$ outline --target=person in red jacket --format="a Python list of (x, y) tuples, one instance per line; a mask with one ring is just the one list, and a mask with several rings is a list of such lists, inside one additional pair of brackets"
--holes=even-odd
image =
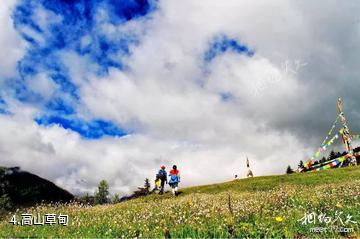
[(172, 192), (174, 196), (177, 196), (178, 194), (178, 184), (180, 181), (180, 174), (178, 169), (177, 171), (177, 166), (175, 165), (173, 165), (172, 169), (169, 173), (169, 175), (170, 179), (168, 183), (172, 189)]

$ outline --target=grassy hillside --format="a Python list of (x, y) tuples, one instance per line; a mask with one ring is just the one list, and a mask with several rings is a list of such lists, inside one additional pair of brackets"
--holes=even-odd
[[(8, 222), (14, 213), (10, 213), (0, 220), (0, 237), (123, 237), (214, 237), (218, 238), (229, 237), (327, 237), (351, 236), (360, 237), (360, 167), (350, 167), (348, 168), (336, 169), (314, 173), (259, 177), (228, 182), (220, 184), (184, 188), (179, 196), (175, 198), (168, 193), (164, 195), (154, 195), (113, 205), (90, 207), (78, 204), (53, 206), (45, 205), (21, 210), (16, 212), (17, 218), (21, 220), (20, 214), (24, 212), (43, 215), (47, 213), (64, 214), (69, 214), (69, 226), (51, 225), (27, 226), (13, 225)], [(318, 216), (314, 224), (302, 225), (302, 219), (305, 213), (311, 213), (322, 214), (333, 222), (328, 223), (320, 222)], [(309, 231), (315, 227), (323, 227), (328, 228), (326, 232), (318, 233)], [(345, 227), (352, 228), (353, 232), (345, 232), (335, 231)], [(344, 224), (344, 227), (339, 219), (335, 220), (337, 212)], [(351, 222), (345, 222), (349, 214)]]

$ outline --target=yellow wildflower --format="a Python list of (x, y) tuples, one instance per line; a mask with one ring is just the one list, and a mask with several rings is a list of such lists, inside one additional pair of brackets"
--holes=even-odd
[(338, 202), (336, 205), (337, 208), (343, 208), (343, 206)]

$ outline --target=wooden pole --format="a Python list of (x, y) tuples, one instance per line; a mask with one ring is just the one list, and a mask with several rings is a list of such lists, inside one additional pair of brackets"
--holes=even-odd
[(338, 110), (343, 126), (343, 131), (341, 135), (344, 143), (345, 145), (345, 149), (347, 153), (350, 157), (351, 163), (356, 164), (356, 158), (355, 158), (353, 150), (352, 145), (350, 130), (347, 123), (345, 116), (343, 112), (342, 105), (342, 100), (340, 96), (338, 99)]

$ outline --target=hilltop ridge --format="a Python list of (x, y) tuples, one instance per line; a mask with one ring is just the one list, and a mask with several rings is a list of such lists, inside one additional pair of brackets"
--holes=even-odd
[[(127, 237), (137, 237), (214, 238), (240, 238), (249, 237), (254, 238), (265, 237), (278, 238), (282, 237), (291, 238), (322, 237), (330, 238), (343, 236), (348, 237), (360, 237), (360, 229), (359, 201), (360, 193), (360, 167), (354, 167), (338, 168), (321, 172), (259, 177), (237, 180), (215, 184), (184, 188), (179, 196), (175, 197), (168, 193), (161, 195), (151, 195), (115, 204), (103, 205), (94, 207), (77, 203), (54, 207), (45, 205), (34, 208), (20, 210), (17, 214), (24, 212), (45, 214), (50, 211), (59, 214), (67, 214), (69, 218), (69, 226), (65, 227), (60, 225), (46, 225), (39, 227), (27, 227), (15, 226), (8, 223), (9, 218), (5, 218), (0, 221), (0, 237), (30, 237), (34, 235), (41, 237)], [(311, 231), (313, 227), (326, 227), (327, 225), (319, 223), (313, 224), (303, 224), (302, 221), (306, 213), (325, 214), (333, 221), (336, 212), (341, 212), (344, 223), (348, 215), (355, 223), (347, 222), (346, 227), (352, 230), (347, 232), (330, 230), (317, 234)], [(343, 227), (337, 223), (336, 226)]]

